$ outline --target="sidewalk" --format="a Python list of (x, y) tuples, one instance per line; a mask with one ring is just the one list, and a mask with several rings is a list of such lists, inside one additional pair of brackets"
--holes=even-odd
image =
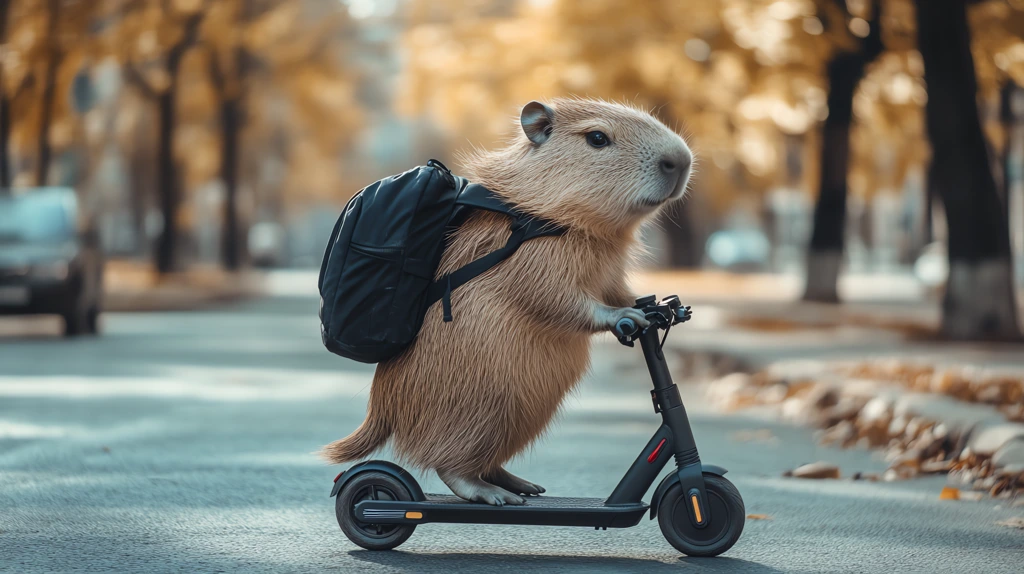
[(215, 266), (194, 266), (186, 270), (160, 276), (152, 268), (151, 263), (121, 260), (107, 261), (104, 273), (104, 311), (143, 312), (198, 309), (221, 303), (260, 296), (265, 291), (266, 273), (256, 270), (245, 270), (232, 273)]
[(947, 363), (977, 363), (1024, 367), (1024, 345), (998, 343), (954, 343), (934, 339), (941, 319), (940, 296), (925, 290), (911, 276), (889, 275), (844, 277), (839, 287), (844, 303), (835, 305), (800, 301), (802, 279), (797, 276), (756, 275), (734, 275), (712, 272), (671, 272), (637, 275), (630, 284), (636, 293), (678, 294), (685, 304), (693, 306), (693, 319), (670, 338), (674, 345), (682, 349), (727, 353), (741, 359), (752, 371), (783, 359), (810, 357), (823, 360), (874, 358), (911, 355), (926, 360)]
[(823, 429), (820, 439), (824, 444), (884, 450), (889, 469), (880, 478), (895, 481), (930, 473), (954, 472), (959, 482), (988, 491), (992, 496), (1014, 496), (1024, 485), (1024, 346), (1012, 344), (949, 343), (932, 338), (941, 317), (937, 295), (927, 293), (907, 277), (847, 277), (841, 286), (846, 302), (838, 306), (800, 302), (800, 278), (699, 273), (667, 273), (637, 276), (633, 288), (639, 292), (676, 293), (693, 307), (694, 319), (669, 338), (672, 348), (685, 359), (682, 377), (706, 381), (709, 398), (725, 411), (753, 407), (769, 410), (776, 418)]

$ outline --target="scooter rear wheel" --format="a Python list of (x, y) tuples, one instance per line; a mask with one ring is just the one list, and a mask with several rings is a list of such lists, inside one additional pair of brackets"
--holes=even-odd
[(358, 503), (365, 500), (393, 500), (412, 501), (412, 495), (401, 482), (389, 475), (381, 472), (367, 471), (354, 476), (342, 489), (336, 497), (336, 515), (339, 525), (346, 536), (355, 544), (368, 550), (389, 550), (397, 547), (406, 541), (415, 530), (415, 525), (381, 524), (364, 523), (356, 518), (355, 508)]
[(665, 493), (658, 507), (658, 515), (659, 525), (667, 541), (679, 551), (689, 556), (703, 557), (716, 556), (730, 549), (740, 537), (745, 523), (745, 508), (739, 492), (731, 482), (720, 476), (705, 473), (703, 476), (710, 509), (710, 522), (705, 528), (699, 529), (693, 526), (688, 515), (687, 500), (679, 483), (674, 485)]

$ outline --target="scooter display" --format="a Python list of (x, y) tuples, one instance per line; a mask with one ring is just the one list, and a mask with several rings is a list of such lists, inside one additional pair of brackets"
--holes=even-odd
[[(419, 524), (436, 523), (571, 526), (585, 526), (601, 529), (637, 526), (645, 514), (657, 519), (664, 537), (674, 548), (690, 556), (716, 556), (730, 549), (740, 536), (745, 522), (745, 506), (736, 487), (724, 477), (726, 469), (701, 462), (689, 421), (676, 385), (672, 381), (662, 348), (671, 326), (690, 320), (690, 306), (683, 306), (675, 295), (659, 300), (653, 295), (637, 299), (634, 307), (643, 311), (650, 325), (642, 330), (632, 319), (621, 319), (613, 331), (621, 344), (632, 347), (638, 339), (653, 383), (652, 400), (655, 413), (662, 416), (662, 424), (606, 499), (544, 496), (528, 496), (524, 505), (494, 506), (469, 502), (452, 495), (424, 494), (412, 474), (392, 462), (375, 460), (358, 464), (338, 475), (330, 495), (335, 498), (336, 516), (343, 533), (356, 545), (371, 550), (391, 550), (407, 540)], [(648, 505), (641, 500), (667, 463), (674, 458), (675, 468), (661, 480)]]

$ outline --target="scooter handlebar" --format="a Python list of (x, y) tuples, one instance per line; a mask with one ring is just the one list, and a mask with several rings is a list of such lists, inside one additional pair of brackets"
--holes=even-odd
[(629, 337), (635, 334), (639, 329), (638, 324), (632, 319), (627, 317), (619, 320), (614, 327), (613, 331), (616, 336), (620, 338)]

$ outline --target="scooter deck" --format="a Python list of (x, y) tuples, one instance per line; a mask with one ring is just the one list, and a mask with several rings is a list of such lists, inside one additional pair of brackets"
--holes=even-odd
[(604, 499), (539, 496), (527, 496), (525, 505), (494, 506), (469, 502), (452, 495), (426, 494), (424, 501), (383, 501), (365, 500), (356, 505), (356, 516), (360, 520), (372, 523), (400, 523), (405, 524), (450, 523), (532, 525), (610, 527), (615, 528), (631, 527), (639, 523), (649, 506), (643, 503), (625, 505), (607, 506)]

